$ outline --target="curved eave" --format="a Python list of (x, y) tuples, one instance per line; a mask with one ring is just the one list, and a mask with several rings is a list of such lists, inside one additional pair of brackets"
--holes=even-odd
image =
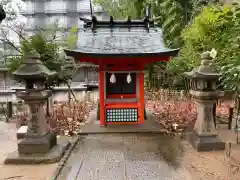
[(71, 56), (77, 59), (84, 57), (100, 58), (105, 57), (122, 57), (120, 58), (129, 57), (147, 57), (145, 58), (154, 57), (166, 57), (177, 56), (179, 51), (179, 49), (165, 49), (167, 50), (151, 53), (100, 53), (86, 52), (75, 50), (70, 50), (66, 49), (64, 50), (67, 56)]

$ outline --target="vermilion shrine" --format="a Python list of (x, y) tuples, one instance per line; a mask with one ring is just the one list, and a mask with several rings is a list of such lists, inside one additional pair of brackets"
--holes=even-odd
[(125, 21), (115, 21), (111, 16), (109, 21), (98, 21), (95, 16), (91, 20), (79, 18), (84, 21), (84, 30), (80, 33), (76, 50), (65, 50), (66, 54), (73, 57), (78, 61), (92, 63), (99, 66), (99, 98), (100, 104), (99, 108), (100, 112), (100, 124), (101, 126), (109, 124), (144, 124), (144, 118), (145, 107), (144, 97), (144, 67), (154, 62), (169, 61), (171, 56), (177, 56), (179, 49), (169, 49), (164, 46), (162, 30), (156, 27), (153, 21), (152, 21), (147, 17), (143, 20), (132, 20), (129, 18)]

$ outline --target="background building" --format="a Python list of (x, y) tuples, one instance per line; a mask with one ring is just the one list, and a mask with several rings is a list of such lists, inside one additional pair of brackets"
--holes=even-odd
[[(57, 22), (60, 28), (65, 30), (58, 32), (57, 37), (62, 37), (64, 32), (67, 32), (67, 30), (75, 25), (81, 30), (83, 23), (78, 17), (91, 18), (90, 0), (22, 0), (25, 2), (26, 8), (24, 12), (20, 13), (27, 18), (26, 25), (26, 30), (29, 35), (33, 34), (39, 27), (43, 28), (55, 22)], [(80, 86), (94, 87), (98, 86), (98, 79), (97, 68), (90, 65), (85, 64), (81, 64), (75, 75), (74, 79), (73, 77), (72, 88), (75, 86), (79, 87)], [(109, 19), (108, 13), (102, 10), (101, 6), (97, 6), (92, 3), (92, 7), (94, 15), (99, 19)]]
[[(23, 15), (27, 18), (27, 25), (26, 30), (30, 32), (34, 32), (35, 31), (37, 27), (43, 27), (56, 21), (58, 21), (59, 26), (62, 28), (70, 28), (74, 25), (77, 25), (80, 29), (82, 25), (82, 23), (79, 19), (79, 17), (91, 17), (90, 4), (90, 0), (23, 0), (26, 4), (26, 11), (20, 13)], [(93, 5), (93, 10), (95, 15), (100, 19), (107, 17), (107, 13), (102, 11), (102, 8), (98, 6)]]
[[(25, 4), (25, 9), (19, 13), (25, 17), (26, 27), (25, 25), (25, 30), (28, 35), (32, 35), (36, 32), (38, 28), (45, 28), (49, 25), (57, 21), (61, 31), (58, 32), (57, 37), (62, 37), (63, 33), (67, 33), (68, 29), (75, 25), (79, 26), (79, 30), (81, 30), (83, 23), (78, 17), (91, 18), (90, 0), (22, 0)], [(93, 66), (86, 64), (81, 63), (78, 68), (72, 81), (71, 88), (75, 91), (80, 91), (91, 88), (98, 87), (98, 67)], [(18, 89), (19, 84), (12, 80), (7, 68), (3, 65), (7, 62), (7, 57), (4, 58), (0, 58), (0, 91), (2, 92), (9, 91), (9, 89)], [(103, 11), (101, 7), (95, 6), (92, 2), (93, 11), (95, 16), (99, 19), (109, 19), (107, 12)], [(15, 50), (0, 42), (0, 54), (9, 54), (9, 51), (14, 52), (13, 55), (18, 53), (13, 51)], [(19, 40), (17, 34), (8, 29), (9, 33), (9, 38), (13, 41), (16, 46), (19, 46)], [(56, 88), (56, 91), (61, 91), (61, 96), (67, 92), (68, 90), (65, 86)]]

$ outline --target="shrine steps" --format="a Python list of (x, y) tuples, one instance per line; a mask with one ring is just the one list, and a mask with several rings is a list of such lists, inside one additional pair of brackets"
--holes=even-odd
[(110, 124), (102, 127), (100, 126), (100, 122), (101, 121), (97, 120), (96, 111), (92, 111), (94, 112), (91, 112), (89, 117), (85, 125), (82, 126), (81, 130), (82, 131), (78, 133), (79, 135), (96, 134), (115, 133), (152, 133), (163, 134), (163, 126), (157, 122), (154, 116), (154, 115), (149, 112), (145, 113), (147, 114), (147, 120), (144, 121), (144, 124), (140, 125), (141, 124)]

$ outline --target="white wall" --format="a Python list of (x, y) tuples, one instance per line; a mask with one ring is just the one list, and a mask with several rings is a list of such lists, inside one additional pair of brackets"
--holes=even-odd
[[(54, 92), (52, 99), (53, 103), (55, 101), (63, 101), (67, 102), (68, 100), (68, 92), (67, 90), (65, 91), (60, 91)], [(10, 101), (17, 102), (18, 99), (15, 94), (13, 90), (12, 93), (4, 94), (6, 95), (0, 94), (0, 103), (6, 103), (4, 102)], [(82, 100), (85, 98), (86, 98), (86, 91), (74, 91), (74, 93), (76, 97), (76, 99), (81, 101)], [(92, 100), (97, 101), (99, 97), (98, 89), (97, 90), (91, 91), (90, 91), (89, 95)]]
[(33, 13), (34, 11), (34, 5), (33, 1), (29, 0), (25, 1), (26, 10), (25, 8), (24, 11), (26, 13)]
[(62, 0), (48, 0), (50, 1), (45, 1), (45, 12), (65, 12), (66, 10), (66, 1)]
[[(57, 101), (66, 101), (67, 103), (68, 99), (68, 92), (66, 91), (62, 91), (58, 92), (54, 92), (54, 95), (52, 99), (54, 101), (52, 102)], [(87, 95), (86, 91), (74, 91), (74, 93), (76, 97), (77, 100), (84, 100), (82, 99), (86, 98), (86, 93)], [(90, 91), (90, 94), (89, 95), (92, 100), (97, 101), (98, 99), (98, 90), (94, 91)]]

